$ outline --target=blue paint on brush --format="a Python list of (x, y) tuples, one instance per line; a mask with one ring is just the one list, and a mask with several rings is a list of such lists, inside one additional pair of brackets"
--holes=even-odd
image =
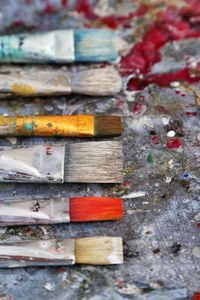
[(115, 43), (116, 36), (115, 32), (109, 30), (99, 29), (84, 29), (80, 30), (74, 30), (75, 56), (75, 61), (82, 62), (96, 62), (109, 61), (113, 61), (117, 60), (118, 56)]

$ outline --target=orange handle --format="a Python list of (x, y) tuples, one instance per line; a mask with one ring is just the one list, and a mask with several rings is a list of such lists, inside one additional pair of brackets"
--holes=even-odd
[(0, 136), (50, 136), (73, 137), (90, 137), (94, 136), (94, 116), (90, 115), (74, 115), (70, 116), (26, 116), (8, 117), (0, 116)]

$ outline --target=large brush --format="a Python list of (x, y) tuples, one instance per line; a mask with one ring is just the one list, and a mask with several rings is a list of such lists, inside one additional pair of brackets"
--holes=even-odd
[(0, 147), (0, 182), (24, 182), (57, 183), (69, 182), (98, 183), (121, 183), (123, 179), (122, 166), (123, 166), (122, 149), (122, 143), (119, 141), (103, 141), (99, 142), (85, 142), (48, 145), (39, 145), (15, 147)]
[(122, 200), (117, 198), (101, 197), (77, 197), (67, 198), (61, 197), (63, 198), (54, 198), (46, 200), (36, 199), (38, 200), (27, 200), (11, 201), (0, 202), (0, 226), (28, 225), (33, 224), (51, 224), (73, 222), (87, 222), (94, 221), (117, 220), (122, 218), (123, 213), (122, 204)]
[(27, 34), (20, 34), (5, 36), (0, 36), (0, 62), (41, 63), (53, 62), (57, 63), (78, 62), (91, 62), (112, 61), (118, 59), (118, 50), (117, 43), (118, 37), (114, 31), (103, 29), (81, 29), (77, 30), (57, 30), (48, 32)]
[(7, 116), (0, 116), (0, 136), (44, 136), (77, 137), (92, 137), (115, 136), (122, 134), (122, 129), (121, 118), (117, 116), (105, 116), (83, 115), (57, 116), (49, 116), (17, 116), (13, 117)]
[(121, 264), (123, 263), (123, 252), (122, 237), (106, 237), (99, 236), (95, 237), (91, 237), (71, 239), (52, 240), (20, 241), (10, 241), (0, 242), (0, 268), (10, 268), (34, 266), (60, 266), (79, 264), (104, 265)]
[(0, 67), (0, 98), (18, 96), (26, 97), (41, 96), (66, 95), (73, 93), (78, 94), (82, 94), (94, 96), (109, 96), (118, 93), (122, 87), (122, 80), (117, 70), (111, 66), (107, 66), (102, 68), (98, 67), (86, 68), (86, 67), (71, 69), (50, 67), (20, 66), (22, 67), (12, 66), (4, 66), (6, 65)]

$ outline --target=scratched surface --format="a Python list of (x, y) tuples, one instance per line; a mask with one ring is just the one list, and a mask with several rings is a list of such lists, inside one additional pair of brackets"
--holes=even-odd
[[(36, 198), (57, 196), (98, 195), (124, 197), (124, 217), (122, 221), (84, 224), (74, 224), (47, 226), (32, 226), (0, 228), (0, 240), (40, 239), (100, 235), (123, 236), (125, 265), (107, 267), (81, 266), (57, 268), (31, 268), (0, 271), (0, 300), (63, 299), (72, 300), (89, 299), (93, 300), (112, 299), (162, 300), (189, 299), (200, 290), (200, 212), (200, 176), (199, 172), (200, 160), (200, 121), (195, 103), (199, 101), (200, 93), (199, 77), (200, 73), (200, 0), (132, 1), (83, 1), (1, 0), (0, 31), (4, 33), (26, 32), (59, 28), (106, 27), (117, 30), (127, 41), (129, 50), (117, 65), (124, 78), (124, 87), (122, 93), (112, 97), (85, 97), (76, 96), (26, 99), (0, 100), (0, 114), (12, 115), (19, 114), (51, 114), (102, 113), (117, 114), (123, 117), (124, 129), (123, 139), (124, 149), (124, 181), (123, 185), (69, 184), (40, 185), (30, 184), (0, 184), (0, 199), (23, 197), (27, 195)], [(61, 139), (28, 138), (24, 139), (7, 138), (0, 140), (0, 144), (5, 146), (51, 142), (60, 142)], [(193, 300), (199, 299), (197, 293)]]

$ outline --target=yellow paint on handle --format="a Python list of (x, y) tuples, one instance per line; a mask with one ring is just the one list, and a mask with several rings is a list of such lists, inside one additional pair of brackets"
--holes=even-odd
[(12, 92), (17, 95), (20, 96), (28, 96), (32, 95), (37, 94), (37, 90), (33, 87), (30, 85), (22, 83), (14, 83), (11, 88)]
[(16, 130), (16, 135), (27, 136), (47, 136), (76, 137), (90, 137), (94, 136), (94, 116), (80, 115), (74, 116), (37, 116), (17, 117)]

